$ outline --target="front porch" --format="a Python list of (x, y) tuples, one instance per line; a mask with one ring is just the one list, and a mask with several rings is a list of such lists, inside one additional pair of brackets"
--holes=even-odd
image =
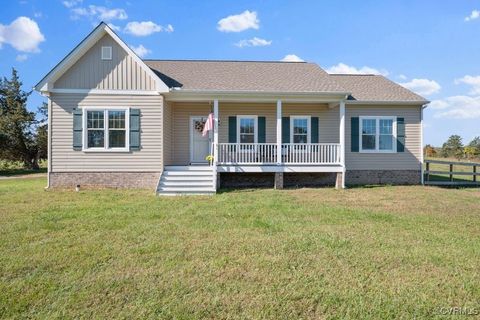
[[(335, 180), (337, 188), (344, 188), (345, 161), (344, 157), (345, 133), (345, 107), (344, 100), (311, 102), (299, 102), (278, 100), (274, 102), (248, 102), (226, 101), (221, 103), (216, 99), (208, 101), (167, 101), (166, 113), (168, 117), (164, 121), (167, 133), (165, 137), (166, 148), (165, 165), (170, 166), (210, 165), (214, 176), (221, 173), (275, 173), (275, 185), (278, 186), (283, 174), (298, 173), (333, 173), (339, 176)], [(206, 137), (202, 136), (197, 120), (205, 121), (209, 113), (213, 114), (214, 129)], [(211, 162), (206, 162), (209, 155)]]

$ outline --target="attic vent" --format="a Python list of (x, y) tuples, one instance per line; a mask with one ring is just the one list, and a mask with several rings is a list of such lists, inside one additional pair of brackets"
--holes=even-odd
[(112, 60), (112, 47), (110, 46), (105, 46), (101, 48), (101, 59), (104, 60)]

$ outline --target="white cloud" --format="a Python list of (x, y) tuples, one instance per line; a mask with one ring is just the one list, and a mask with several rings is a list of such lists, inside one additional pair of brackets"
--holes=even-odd
[(444, 118), (467, 119), (475, 119), (480, 118), (480, 96), (473, 97), (469, 96), (452, 96), (444, 99), (431, 101), (429, 108), (436, 110), (440, 110), (433, 116), (436, 118)]
[(253, 11), (253, 12), (247, 10), (242, 13), (235, 15), (231, 15), (218, 21), (217, 28), (219, 31), (226, 32), (240, 32), (249, 29), (259, 29), (259, 20), (257, 17), (257, 12)]
[(288, 54), (280, 61), (285, 62), (303, 62), (304, 60), (297, 56), (298, 55), (292, 54)]
[(328, 73), (333, 74), (373, 74), (386, 76), (390, 73), (388, 71), (383, 69), (379, 70), (371, 67), (365, 66), (358, 68), (343, 63), (339, 63), (339, 64), (332, 66), (326, 70)]
[(462, 78), (454, 80), (456, 84), (463, 83), (471, 86), (472, 87), (469, 93), (469, 94), (474, 95), (480, 95), (480, 76), (473, 76), (467, 75)]
[(480, 11), (477, 10), (473, 10), (469, 16), (465, 17), (465, 19), (464, 19), (466, 22), (477, 19), (480, 17)]
[(140, 45), (136, 47), (134, 46), (130, 46), (133, 51), (140, 57), (142, 58), (151, 53), (152, 51), (148, 49), (142, 45), (140, 43)]
[(427, 79), (412, 79), (411, 81), (403, 83), (399, 83), (400, 85), (421, 95), (426, 95), (426, 96), (434, 94), (439, 92), (441, 88), (441, 87), (436, 81)]
[(22, 62), (28, 59), (28, 55), (24, 54), (20, 54), (16, 56), (16, 61), (21, 62)]
[(125, 32), (131, 34), (135, 36), (147, 36), (152, 34), (156, 32), (173, 32), (173, 26), (169, 24), (167, 27), (164, 27), (155, 23), (151, 21), (144, 21), (140, 22), (134, 21), (133, 22), (129, 22), (124, 29)]
[(43, 16), (42, 12), (35, 12), (34, 15), (35, 18), (41, 18)]
[(45, 40), (44, 34), (43, 36), (38, 25), (35, 21), (27, 17), (18, 17), (9, 25), (4, 25), (0, 24), (0, 49), (3, 42), (11, 45), (14, 48), (19, 51), (26, 52), (40, 52), (39, 44)]
[(113, 24), (112, 23), (108, 23), (108, 25), (112, 30), (117, 31), (117, 32), (121, 30), (121, 27)]
[(71, 8), (80, 4), (84, 1), (82, 0), (66, 0), (68, 1), (63, 1), (62, 3), (65, 7), (70, 8)]
[(407, 80), (407, 76), (403, 75), (405, 74), (402, 74), (398, 75), (398, 78), (402, 80)]
[(99, 20), (105, 21), (120, 20), (124, 20), (128, 18), (128, 16), (125, 10), (119, 8), (109, 9), (105, 7), (93, 5), (89, 5), (88, 8), (82, 7), (72, 8), (71, 11), (72, 15), (71, 16), (72, 19), (78, 19), (82, 17), (95, 18)]
[(235, 46), (242, 48), (243, 47), (248, 47), (267, 46), (271, 45), (272, 41), (267, 40), (256, 37), (254, 37), (254, 38), (246, 40), (242, 40), (236, 43), (235, 42)]

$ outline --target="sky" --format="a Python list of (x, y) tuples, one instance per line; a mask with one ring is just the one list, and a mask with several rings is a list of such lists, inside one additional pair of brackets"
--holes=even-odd
[[(466, 144), (480, 133), (480, 1), (447, 0), (443, 1), (369, 1), (281, 1), (277, 0), (251, 1), (183, 1), (35, 0), (11, 0), (2, 2), (0, 14), (0, 76), (10, 78), (12, 66), (18, 70), (25, 89), (29, 90), (64, 57), (101, 21), (109, 23), (126, 43), (145, 59), (196, 59), (309, 61), (316, 63), (330, 73), (369, 73), (382, 74), (423, 96), (431, 102), (424, 112), (424, 143), (439, 146), (452, 134), (459, 134)], [(29, 109), (34, 110), (46, 99), (34, 91), (28, 102)]]

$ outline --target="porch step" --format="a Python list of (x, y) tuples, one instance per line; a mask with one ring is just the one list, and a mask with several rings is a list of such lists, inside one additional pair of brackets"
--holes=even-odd
[(215, 180), (213, 176), (213, 169), (209, 166), (166, 166), (157, 186), (157, 195), (207, 195), (215, 193)]

